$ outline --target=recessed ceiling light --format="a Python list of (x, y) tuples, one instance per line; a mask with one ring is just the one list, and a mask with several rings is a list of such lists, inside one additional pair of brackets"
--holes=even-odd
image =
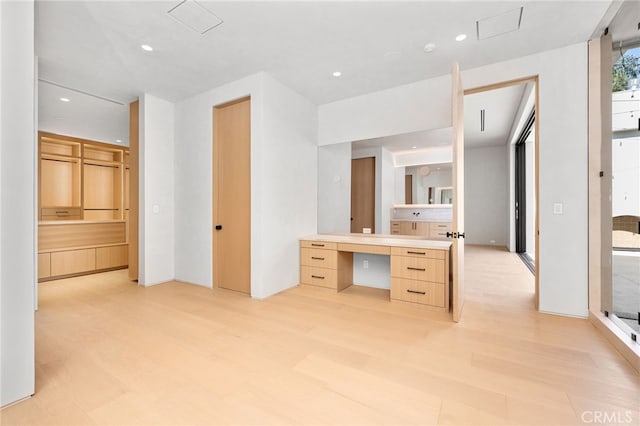
[(120, 139), (116, 139), (117, 144), (118, 143), (121, 143), (123, 141)]
[(466, 39), (467, 37), (467, 35), (465, 34), (460, 34), (455, 37), (456, 42), (457, 41), (462, 41)]
[(428, 53), (432, 52), (434, 51), (436, 47), (435, 43), (427, 43), (424, 47), (424, 51)]
[(70, 99), (65, 97), (61, 97), (60, 99), (59, 97), (60, 101), (65, 102), (70, 102)]
[(141, 47), (144, 50), (149, 52), (154, 50), (153, 49), (150, 45), (146, 44), (142, 44)]
[(417, 149), (417, 146), (412, 146), (411, 149)]
[(331, 74), (335, 77), (339, 77), (343, 74), (339, 71), (336, 71)]

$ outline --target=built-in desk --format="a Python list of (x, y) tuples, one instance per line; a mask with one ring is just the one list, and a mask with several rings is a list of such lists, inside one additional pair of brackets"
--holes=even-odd
[(406, 302), (416, 303), (447, 311), (449, 307), (449, 294), (450, 252), (451, 242), (447, 241), (428, 240), (416, 237), (384, 235), (344, 234), (322, 234), (306, 237), (300, 241), (300, 283), (334, 289), (339, 292), (353, 284), (353, 253), (377, 254), (390, 256), (391, 276), (390, 299)]

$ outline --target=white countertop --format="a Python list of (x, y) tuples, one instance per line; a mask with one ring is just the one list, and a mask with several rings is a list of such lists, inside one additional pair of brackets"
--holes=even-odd
[(310, 240), (341, 243), (345, 243), (369, 245), (406, 247), (430, 249), (444, 250), (448, 250), (452, 245), (451, 241), (434, 240), (424, 239), (424, 237), (415, 236), (378, 234), (364, 234), (352, 233), (350, 234), (320, 234), (308, 236), (300, 239), (305, 240)]

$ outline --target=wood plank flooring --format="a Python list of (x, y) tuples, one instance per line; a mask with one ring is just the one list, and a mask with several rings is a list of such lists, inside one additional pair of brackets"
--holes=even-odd
[(332, 425), (519, 425), (640, 424), (640, 377), (588, 321), (537, 313), (533, 308), (533, 277), (517, 256), (498, 249), (467, 246), (466, 262), (467, 296), (462, 322), (454, 325), (447, 316), (404, 303), (389, 303), (387, 291), (354, 286), (339, 294), (321, 288), (297, 287), (262, 301), (223, 290), (213, 290), (180, 283), (169, 283), (145, 289), (127, 281), (127, 270), (44, 283), (40, 287), (40, 308), (36, 316), (36, 396), (1, 411), (1, 424), (57, 425), (210, 425), (278, 425), (283, 424)]

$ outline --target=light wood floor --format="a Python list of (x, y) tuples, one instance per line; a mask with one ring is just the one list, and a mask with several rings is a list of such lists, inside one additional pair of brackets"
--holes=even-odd
[(40, 308), (36, 317), (36, 396), (2, 411), (2, 424), (67, 425), (200, 424), (329, 424), (358, 425), (379, 424), (544, 425), (592, 424), (596, 413), (606, 413), (624, 424), (639, 424), (640, 377), (588, 321), (536, 313), (533, 309), (533, 277), (516, 256), (496, 249), (467, 247), (467, 300), (461, 324), (450, 323), (448, 317), (404, 304), (389, 303), (386, 291), (353, 287), (338, 295), (322, 288), (298, 287), (262, 301), (225, 291), (216, 291), (175, 282), (144, 289), (128, 281), (124, 271), (47, 283), (40, 285)]

